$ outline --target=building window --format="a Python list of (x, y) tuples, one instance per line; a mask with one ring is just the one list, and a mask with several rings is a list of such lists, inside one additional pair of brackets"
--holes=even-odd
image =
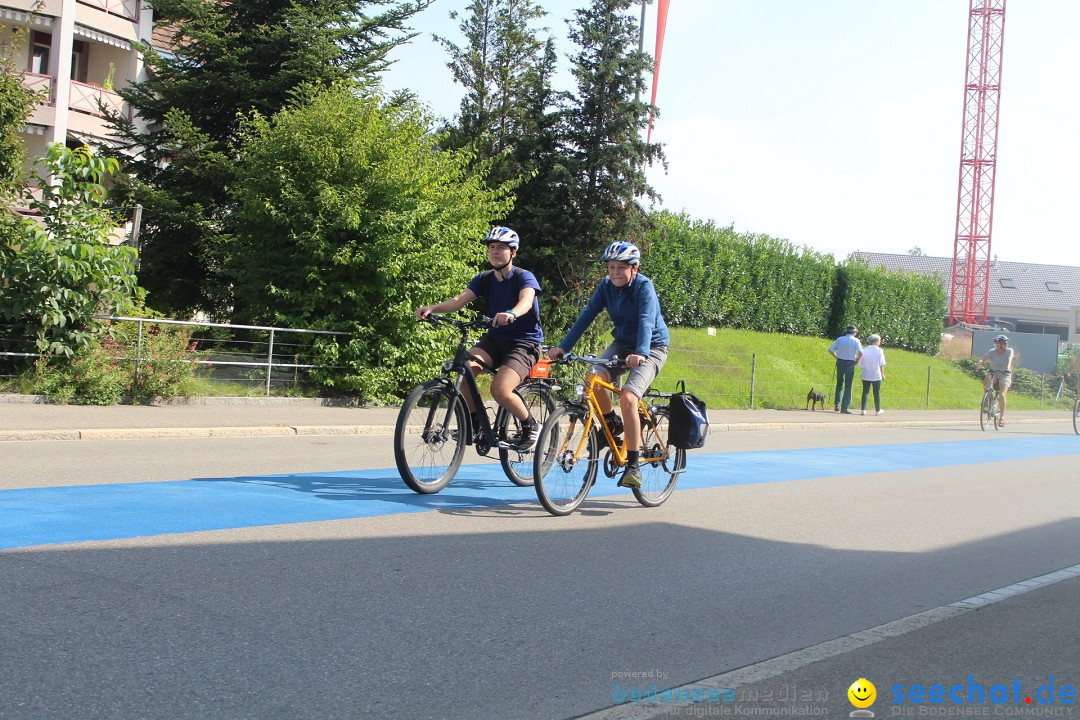
[(70, 76), (72, 80), (85, 83), (87, 80), (87, 70), (88, 52), (87, 43), (80, 41), (74, 41), (72, 51), (71, 74)]
[(1014, 279), (1008, 278), (1001, 278), (999, 280), (1001, 287), (1011, 289), (1015, 289), (1017, 286)]
[(1060, 283), (1057, 281), (1049, 281), (1045, 283), (1048, 291), (1053, 292), (1063, 292)]
[(49, 65), (51, 45), (51, 35), (38, 31), (34, 31), (31, 49), (31, 54), (29, 72), (43, 75), (49, 75)]

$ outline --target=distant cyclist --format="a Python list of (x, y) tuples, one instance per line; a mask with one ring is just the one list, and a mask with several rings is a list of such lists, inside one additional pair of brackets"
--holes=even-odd
[[(482, 241), (487, 245), (488, 260), (493, 269), (477, 274), (463, 291), (454, 297), (416, 310), (416, 317), (424, 320), (429, 314), (458, 311), (479, 297), (485, 297), (493, 328), (480, 339), (469, 352), (496, 372), (491, 384), (491, 393), (496, 402), (523, 423), (521, 436), (511, 439), (509, 444), (521, 451), (532, 451), (539, 433), (539, 425), (520, 397), (513, 391), (540, 358), (543, 335), (540, 323), (538, 297), (541, 289), (533, 273), (512, 265), (520, 246), (520, 238), (514, 230), (496, 225)], [(476, 414), (482, 409), (471, 407), (473, 429), (481, 427)], [(483, 367), (477, 362), (469, 362), (475, 376)], [(465, 400), (471, 405), (471, 398), (466, 393)]]
[(978, 360), (977, 369), (981, 368), (983, 362), (988, 362), (989, 369), (984, 379), (984, 389), (990, 389), (990, 383), (996, 379), (999, 396), (999, 425), (1005, 425), (1006, 396), (1011, 385), (1014, 350), (1008, 347), (1008, 338), (1004, 335), (997, 335), (993, 341), (993, 348)]
[[(621, 425), (606, 393), (599, 393), (597, 397), (613, 435), (625, 425), (627, 452), (627, 465), (618, 485), (633, 488), (641, 488), (641, 472), (639, 467), (641, 435), (640, 417), (637, 412), (638, 403), (666, 362), (670, 338), (653, 283), (648, 277), (639, 273), (640, 250), (630, 242), (616, 241), (611, 244), (600, 259), (606, 264), (607, 276), (598, 286), (561, 343), (547, 352), (550, 360), (570, 351), (601, 311), (606, 310), (613, 324), (613, 341), (601, 355), (602, 359), (622, 358), (630, 372), (621, 390), (620, 407), (623, 415)], [(616, 384), (626, 368), (594, 368), (594, 372)]]

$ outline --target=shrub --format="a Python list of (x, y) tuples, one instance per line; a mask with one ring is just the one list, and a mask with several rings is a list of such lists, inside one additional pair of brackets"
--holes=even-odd
[(38, 382), (36, 390), (56, 402), (87, 405), (109, 405), (118, 403), (129, 386), (131, 376), (129, 370), (124, 367), (120, 345), (113, 338), (107, 337), (101, 341), (80, 349), (70, 358), (58, 358), (53, 365), (39, 365), (37, 370)]
[(136, 344), (123, 338), (119, 340), (108, 334), (97, 335), (93, 344), (78, 351), (70, 358), (42, 359), (35, 368), (32, 384), (33, 391), (45, 395), (55, 402), (88, 405), (107, 405), (119, 403), (125, 395), (140, 401), (186, 395), (193, 380), (199, 355), (188, 331), (151, 328), (144, 336), (140, 354), (141, 360), (136, 374)]
[(193, 382), (197, 366), (196, 361), (199, 357), (195, 343), (191, 341), (191, 329), (169, 330), (151, 327), (144, 336), (141, 353), (142, 359), (138, 367), (137, 380), (131, 388), (131, 397), (141, 400), (181, 396), (187, 394), (186, 387)]

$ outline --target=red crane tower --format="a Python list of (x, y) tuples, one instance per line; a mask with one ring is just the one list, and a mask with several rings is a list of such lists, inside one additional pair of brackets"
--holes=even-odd
[(970, 0), (967, 62), (955, 240), (949, 314), (950, 322), (986, 322), (987, 317), (994, 190), (996, 167), (1004, 17), (1006, 0)]

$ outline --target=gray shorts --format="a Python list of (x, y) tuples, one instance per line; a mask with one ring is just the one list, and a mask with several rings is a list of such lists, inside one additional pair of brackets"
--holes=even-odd
[[(630, 391), (640, 398), (646, 393), (666, 362), (669, 347), (663, 346), (650, 347), (650, 354), (647, 360), (636, 368), (606, 368), (594, 367), (592, 371), (605, 373), (611, 377), (611, 383), (619, 387), (619, 379), (628, 371), (630, 372), (621, 387)], [(633, 350), (622, 346), (617, 343), (611, 343), (599, 357), (609, 359), (616, 356), (624, 358), (631, 354), (635, 354)]]

